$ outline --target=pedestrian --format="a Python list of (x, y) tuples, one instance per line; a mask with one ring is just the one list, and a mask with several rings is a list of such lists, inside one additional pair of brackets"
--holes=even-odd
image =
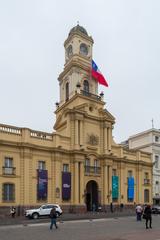
[[(147, 230), (150, 226), (151, 229), (152, 227), (152, 212), (151, 207), (152, 206), (148, 205), (145, 207), (144, 214), (144, 215), (146, 222), (145, 221), (146, 228)], [(149, 223), (149, 227), (148, 226), (148, 221)]]
[(124, 204), (122, 202), (120, 205), (120, 210), (122, 213), (124, 206)]
[(143, 212), (143, 210), (140, 204), (139, 203), (136, 207), (136, 211), (137, 221), (141, 221), (141, 217)]
[(110, 206), (110, 210), (113, 214), (113, 205), (111, 201)]
[(50, 227), (50, 229), (51, 231), (54, 223), (56, 230), (58, 227), (56, 223), (56, 220), (57, 216), (55, 207), (54, 206), (51, 210), (50, 214), (51, 222)]
[(15, 207), (11, 207), (10, 214), (12, 217), (13, 219), (15, 217), (16, 213), (16, 208)]

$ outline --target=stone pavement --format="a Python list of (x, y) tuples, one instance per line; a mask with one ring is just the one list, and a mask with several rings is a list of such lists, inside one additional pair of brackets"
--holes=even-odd
[(137, 222), (135, 216), (106, 218), (87, 220), (78, 220), (59, 222), (58, 227), (60, 228), (51, 230), (49, 228), (50, 223), (48, 218), (48, 222), (44, 223), (37, 223), (25, 225), (10, 225), (0, 226), (0, 240), (26, 240), (30, 239), (39, 240), (48, 240), (52, 239), (57, 240), (65, 240), (63, 239), (70, 240), (160, 240), (160, 216), (156, 214), (153, 218), (153, 229), (145, 229), (145, 221)]
[[(82, 220), (87, 219), (91, 220), (93, 219), (110, 218), (114, 218), (128, 216), (133, 216), (136, 214), (132, 211), (128, 212), (129, 211), (125, 211), (121, 212), (113, 212), (115, 213), (107, 212), (90, 212), (78, 214), (71, 213), (73, 214), (67, 213), (65, 213), (56, 220), (61, 222), (65, 221), (76, 220)], [(16, 216), (15, 218), (11, 218), (11, 216), (0, 216), (0, 226), (3, 225), (13, 225), (22, 224), (24, 225), (38, 223), (45, 223), (49, 221), (49, 218), (47, 217), (42, 217), (36, 220), (32, 219), (25, 218), (24, 216)]]

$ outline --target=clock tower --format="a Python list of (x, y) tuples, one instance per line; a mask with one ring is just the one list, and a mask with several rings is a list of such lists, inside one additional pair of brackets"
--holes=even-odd
[(65, 60), (64, 69), (62, 73), (59, 75), (58, 81), (59, 79), (60, 91), (60, 99), (59, 106), (62, 106), (63, 104), (74, 96), (77, 90), (77, 85), (79, 89), (80, 90), (84, 91), (84, 94), (88, 95), (89, 93), (93, 94), (97, 94), (98, 90), (98, 85), (97, 81), (92, 78), (91, 73), (92, 53), (93, 41), (92, 37), (88, 35), (87, 31), (82, 27), (82, 26), (78, 25), (74, 27), (73, 27), (70, 31), (67, 38), (64, 43), (65, 51)]

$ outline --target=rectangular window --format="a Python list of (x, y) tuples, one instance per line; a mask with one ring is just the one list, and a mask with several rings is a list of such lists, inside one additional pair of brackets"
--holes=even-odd
[(5, 157), (4, 164), (5, 168), (12, 168), (13, 166), (13, 158), (7, 157)]
[(132, 177), (133, 175), (133, 174), (132, 170), (129, 170), (128, 173), (128, 177)]
[(157, 136), (155, 136), (155, 142), (159, 142), (159, 137)]
[(45, 161), (38, 161), (38, 169), (41, 170), (46, 170), (46, 165)]
[(13, 184), (3, 184), (3, 201), (15, 201), (15, 185)]
[(116, 176), (116, 169), (113, 169), (112, 172), (112, 176)]
[(159, 155), (155, 155), (155, 160), (154, 165), (155, 163), (155, 168), (158, 168), (159, 166)]
[(69, 172), (69, 164), (63, 164), (63, 172)]

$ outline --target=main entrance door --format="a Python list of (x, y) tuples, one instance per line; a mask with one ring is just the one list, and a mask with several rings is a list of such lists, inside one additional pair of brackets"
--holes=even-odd
[(88, 182), (86, 186), (86, 203), (87, 211), (96, 211), (98, 208), (98, 186), (96, 182), (97, 181), (92, 180)]

